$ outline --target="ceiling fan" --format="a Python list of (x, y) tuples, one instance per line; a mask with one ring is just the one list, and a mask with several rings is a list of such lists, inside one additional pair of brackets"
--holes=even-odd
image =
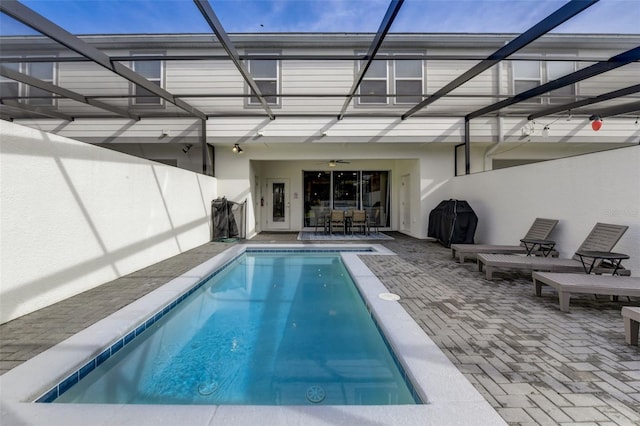
[(338, 163), (339, 164), (350, 164), (350, 161), (342, 160), (329, 160), (328, 165), (330, 167), (336, 167)]

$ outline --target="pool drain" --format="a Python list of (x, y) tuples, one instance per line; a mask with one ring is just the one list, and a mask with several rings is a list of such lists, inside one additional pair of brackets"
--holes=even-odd
[(198, 387), (198, 393), (203, 396), (207, 396), (210, 395), (215, 392), (218, 388), (218, 385), (216, 381), (209, 383), (201, 383)]
[(319, 403), (325, 399), (325, 393), (324, 389), (320, 386), (318, 386), (314, 385), (314, 386), (309, 387), (306, 392), (306, 399), (313, 403)]

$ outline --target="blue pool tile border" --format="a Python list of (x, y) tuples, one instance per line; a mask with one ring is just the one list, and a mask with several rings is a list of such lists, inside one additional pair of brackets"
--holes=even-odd
[[(141, 334), (167, 314), (206, 283), (210, 279), (223, 271), (244, 254), (249, 253), (290, 253), (294, 252), (305, 253), (312, 253), (375, 252), (371, 247), (356, 248), (340, 247), (332, 248), (247, 248), (202, 279), (191, 288), (169, 304), (159, 310), (118, 340), (107, 347), (92, 359), (63, 379), (56, 385), (49, 389), (33, 402), (38, 403), (51, 403), (88, 374), (133, 341)], [(412, 383), (405, 376), (405, 380), (408, 384)]]

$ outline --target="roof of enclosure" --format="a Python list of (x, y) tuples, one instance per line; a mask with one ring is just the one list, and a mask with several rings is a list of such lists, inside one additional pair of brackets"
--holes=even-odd
[[(114, 105), (112, 97), (133, 97), (132, 93), (96, 96), (71, 91), (61, 82), (53, 83), (10, 67), (11, 63), (61, 62), (66, 61), (93, 63), (108, 73), (114, 74), (173, 105), (170, 115), (205, 119), (218, 115), (193, 106), (188, 100), (197, 96), (214, 98), (231, 96), (217, 93), (179, 94), (171, 93), (128, 67), (131, 56), (110, 56), (106, 44), (135, 44), (136, 39), (164, 40), (165, 45), (202, 42), (224, 49), (225, 55), (206, 55), (146, 57), (165, 61), (198, 60), (230, 61), (249, 88), (249, 92), (236, 93), (235, 97), (255, 96), (262, 108), (242, 112), (241, 116), (264, 116), (274, 119), (281, 114), (271, 108), (245, 63), (254, 56), (241, 50), (252, 42), (266, 47), (283, 46), (334, 46), (358, 46), (363, 54), (343, 55), (321, 53), (273, 56), (279, 60), (329, 60), (362, 61), (348, 91), (333, 93), (278, 93), (277, 97), (302, 96), (309, 98), (334, 97), (344, 99), (343, 105), (331, 114), (339, 119), (347, 116), (360, 115), (408, 118), (434, 115), (428, 107), (441, 99), (457, 97), (463, 100), (472, 96), (460, 92), (468, 81), (501, 62), (531, 59), (526, 53), (559, 43), (598, 46), (620, 49), (614, 56), (595, 57), (557, 56), (544, 60), (581, 62), (578, 70), (511, 96), (486, 95), (486, 106), (461, 109), (458, 115), (470, 119), (488, 115), (518, 115), (532, 119), (558, 113), (594, 114), (604, 117), (640, 111), (640, 84), (620, 88), (613, 76), (599, 95), (574, 98), (565, 103), (560, 96), (552, 106), (525, 101), (546, 96), (558, 89), (590, 78), (606, 78), (614, 70), (640, 62), (640, 3), (636, 0), (609, 2), (596, 0), (496, 1), (485, 2), (416, 0), (369, 1), (277, 2), (289, 10), (280, 26), (264, 9), (269, 2), (236, 1), (211, 3), (206, 0), (147, 2), (142, 0), (105, 5), (101, 1), (77, 2), (66, 0), (64, 14), (71, 20), (65, 21), (54, 13), (56, 2), (1, 0), (0, 74), (2, 79), (17, 81), (45, 92), (90, 106), (101, 114), (80, 113), (73, 116), (58, 110), (53, 106), (35, 106), (23, 101), (25, 96), (0, 94), (0, 116), (5, 119), (29, 117), (50, 117), (68, 120), (97, 116), (123, 117), (133, 119), (166, 116), (167, 112), (141, 108), (132, 109)], [(402, 111), (395, 108), (366, 114), (349, 108), (367, 71), (380, 50), (418, 41), (426, 46), (430, 43), (462, 47), (469, 44), (486, 46), (487, 56), (460, 54), (441, 57), (424, 54), (410, 54), (404, 58), (456, 61), (461, 74), (452, 76), (450, 82), (432, 93), (421, 93), (422, 101)], [(51, 45), (70, 51), (71, 55), (18, 57), (12, 48), (26, 40), (42, 50)], [(96, 22), (84, 17), (82, 7), (93, 6), (92, 13), (110, 26), (100, 31), (116, 35), (95, 37), (85, 35)], [(128, 13), (137, 31), (121, 28), (115, 12)], [(599, 28), (593, 22), (609, 22), (611, 34), (593, 34)], [(319, 19), (315, 25), (305, 24), (308, 15), (315, 13)], [(359, 14), (357, 18), (347, 13), (355, 3)], [(462, 15), (471, 17), (476, 22), (463, 22)], [(88, 26), (77, 29), (74, 20)], [(148, 24), (159, 20), (155, 31)], [(348, 31), (340, 32), (336, 25), (343, 25)], [(252, 30), (250, 34), (234, 34), (248, 29)], [(325, 9), (302, 10), (303, 6)], [(349, 26), (349, 18), (358, 23)], [(149, 35), (161, 31), (166, 35)], [(166, 34), (169, 28), (176, 34)], [(468, 9), (480, 6), (475, 12)]]

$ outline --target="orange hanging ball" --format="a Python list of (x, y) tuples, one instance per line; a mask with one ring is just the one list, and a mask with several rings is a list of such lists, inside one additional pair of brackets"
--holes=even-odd
[(603, 123), (601, 119), (600, 118), (592, 120), (591, 125), (591, 126), (594, 131), (598, 131), (602, 127)]

